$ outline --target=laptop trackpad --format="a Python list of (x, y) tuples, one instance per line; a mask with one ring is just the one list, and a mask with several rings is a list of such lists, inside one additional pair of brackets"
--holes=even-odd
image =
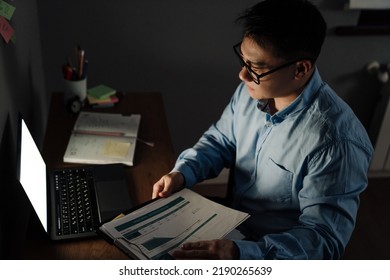
[(125, 211), (132, 207), (131, 199), (125, 180), (118, 180), (116, 181), (110, 181), (96, 182), (96, 188), (100, 213), (101, 215), (101, 221), (105, 221), (112, 218)]

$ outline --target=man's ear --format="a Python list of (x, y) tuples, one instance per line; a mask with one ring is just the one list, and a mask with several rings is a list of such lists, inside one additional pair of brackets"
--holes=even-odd
[(309, 60), (301, 60), (296, 63), (295, 77), (298, 79), (303, 77), (309, 73), (310, 73), (314, 66), (313, 62)]

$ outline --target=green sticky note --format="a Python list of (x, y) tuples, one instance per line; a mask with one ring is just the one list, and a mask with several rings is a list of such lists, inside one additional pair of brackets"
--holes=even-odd
[(100, 99), (104, 99), (108, 98), (116, 93), (116, 90), (112, 88), (105, 85), (99, 85), (97, 86), (87, 90), (87, 94), (95, 98)]
[(1, 0), (0, 1), (0, 15), (9, 20), (11, 20), (12, 17), (16, 9), (15, 7)]

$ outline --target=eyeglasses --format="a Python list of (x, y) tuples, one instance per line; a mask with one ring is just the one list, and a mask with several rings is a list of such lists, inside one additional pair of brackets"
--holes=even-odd
[[(255, 84), (260, 84), (260, 79), (270, 74), (287, 67), (299, 61), (304, 60), (307, 58), (302, 58), (298, 59), (288, 62), (266, 72), (261, 74), (257, 74), (251, 67), (251, 66), (246, 63), (243, 58), (240, 47), (241, 47), (241, 42), (239, 42), (239, 43), (233, 46), (234, 51), (235, 53), (238, 57), (241, 64), (241, 67), (245, 67), (253, 82), (257, 83)], [(309, 59), (307, 60), (311, 60), (313, 59)]]

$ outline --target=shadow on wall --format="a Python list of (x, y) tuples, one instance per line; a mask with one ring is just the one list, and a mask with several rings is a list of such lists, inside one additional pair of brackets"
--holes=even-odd
[(343, 87), (343, 98), (349, 105), (355, 113), (368, 132), (372, 121), (372, 117), (378, 102), (380, 101), (380, 92), (382, 84), (374, 77), (371, 75), (364, 69), (342, 75), (336, 78), (336, 83)]

